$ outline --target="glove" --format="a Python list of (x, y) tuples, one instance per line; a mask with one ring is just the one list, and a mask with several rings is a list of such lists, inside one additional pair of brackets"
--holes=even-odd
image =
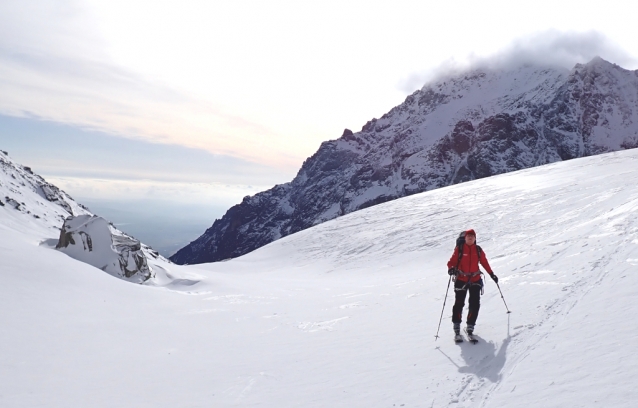
[(448, 274), (451, 276), (455, 276), (457, 273), (457, 268), (453, 267), (448, 269)]
[(498, 277), (493, 273), (491, 273), (490, 276), (492, 278), (494, 282), (498, 284)]

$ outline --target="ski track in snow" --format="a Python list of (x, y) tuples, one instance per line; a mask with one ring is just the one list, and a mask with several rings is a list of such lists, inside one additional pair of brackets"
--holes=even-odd
[[(615, 228), (620, 228), (617, 234), (595, 234), (595, 229), (591, 231), (590, 238), (609, 237), (616, 235), (617, 239), (610, 247), (617, 248), (610, 253), (604, 253), (590, 262), (590, 270), (582, 270), (579, 278), (563, 286), (564, 295), (556, 298), (549, 304), (544, 307), (542, 317), (534, 323), (514, 328), (514, 334), (510, 334), (510, 320), (508, 316), (508, 335), (493, 358), (482, 358), (472, 366), (473, 376), (465, 377), (457, 392), (453, 393), (450, 404), (457, 407), (461, 400), (467, 406), (473, 406), (475, 401), (480, 401), (479, 407), (490, 407), (490, 394), (500, 390), (503, 383), (502, 379), (512, 375), (518, 366), (535, 350), (537, 345), (545, 340), (552, 332), (589, 292), (599, 286), (611, 271), (610, 265), (622, 265), (627, 256), (626, 251), (627, 245), (636, 231), (635, 222), (629, 223), (630, 219), (623, 217), (624, 224), (619, 222), (609, 215), (604, 218)], [(508, 281), (516, 277), (527, 277), (531, 275), (552, 273), (538, 269), (551, 264), (558, 257), (564, 256), (565, 249), (554, 251), (550, 250), (550, 259), (546, 264), (540, 261), (523, 265), (524, 271), (507, 276)], [(582, 208), (557, 218), (555, 222), (562, 223), (591, 218), (583, 216), (583, 211), (591, 206), (587, 205)], [(613, 198), (615, 193), (619, 193), (621, 189), (617, 188), (597, 196), (594, 201), (601, 202)], [(627, 204), (634, 210), (638, 207), (638, 201), (634, 195)], [(546, 244), (548, 248), (568, 244), (569, 240)], [(588, 249), (593, 252), (604, 250), (599, 246), (593, 246)], [(531, 284), (561, 284), (558, 282), (551, 282), (539, 281)], [(563, 194), (574, 198), (575, 192), (567, 190)], [(466, 342), (460, 347), (467, 347), (475, 351), (472, 345)], [(504, 355), (507, 351), (508, 357), (506, 361), (498, 355)], [(568, 186), (578, 190), (578, 184)], [(623, 215), (631, 217), (631, 212)], [(480, 351), (472, 354), (484, 354)], [(583, 247), (591, 245), (587, 242)], [(487, 377), (491, 381), (484, 381)]]
[[(504, 272), (501, 282), (506, 291), (510, 283), (519, 286), (558, 287), (553, 297), (545, 297), (531, 323), (511, 327), (511, 319), (518, 320), (520, 311), (515, 310), (507, 319), (507, 336), (503, 341), (483, 339), (478, 331), (479, 344), (475, 345), (465, 342), (460, 345), (461, 360), (440, 348), (436, 349), (458, 368), (460, 379), (458, 388), (450, 393), (449, 401), (442, 406), (469, 406), (489, 407), (492, 394), (500, 392), (503, 385), (536, 349), (588, 294), (600, 285), (610, 272), (610, 266), (627, 263), (626, 247), (637, 228), (630, 216), (637, 206), (637, 197), (619, 188), (610, 189), (601, 195), (590, 187), (583, 189), (582, 183), (574, 182), (563, 187), (558, 194), (554, 191), (542, 193), (535, 192), (535, 188), (521, 188), (520, 205), (512, 206), (512, 198), (486, 209), (470, 205), (469, 211), (479, 211), (476, 220), (496, 220), (493, 225), (478, 230), (491, 233), (484, 247), (488, 252), (492, 243), (501, 243), (501, 254), (491, 257), (493, 267)], [(344, 239), (337, 239), (338, 231), (325, 231), (323, 237), (315, 237), (324, 247), (310, 245), (303, 247), (310, 259), (321, 259), (320, 252), (324, 256), (335, 251), (334, 261), (341, 264), (340, 259), (368, 256), (373, 247), (380, 253), (391, 253), (397, 250), (405, 252), (406, 248), (392, 242), (356, 243), (358, 247), (342, 248), (325, 248), (326, 242), (336, 242), (343, 246)], [(375, 236), (369, 232), (382, 219), (386, 220), (401, 212), (392, 207), (392, 213), (383, 215), (375, 219), (364, 214), (355, 214), (340, 226), (345, 230), (357, 228), (362, 236)], [(334, 324), (345, 317), (322, 322), (303, 323), (298, 327), (305, 331), (333, 330)], [(615, 199), (625, 192), (624, 212), (612, 209), (601, 214), (597, 205)], [(487, 283), (492, 296), (482, 299), (499, 308), (504, 307), (494, 287)], [(593, 255), (586, 265), (575, 268), (570, 259), (581, 256), (585, 251)], [(523, 240), (529, 243), (529, 251), (514, 248), (510, 251), (505, 242)], [(392, 288), (413, 287), (426, 277), (392, 284)], [(360, 302), (339, 305), (340, 310), (362, 306)], [(372, 294), (345, 293), (336, 297), (350, 298)], [(485, 193), (498, 196), (501, 186), (497, 186)], [(422, 214), (414, 213), (412, 222), (419, 225)], [(402, 238), (400, 229), (384, 236)], [(504, 264), (518, 264), (510, 274)], [(551, 214), (551, 217), (539, 220), (538, 214)], [(613, 240), (601, 247), (600, 239)], [(409, 299), (419, 294), (411, 293), (404, 296)], [(542, 231), (551, 227), (551, 235)], [(605, 252), (608, 247), (617, 248), (611, 252)], [(438, 406), (435, 399), (431, 406)], [(578, 232), (575, 237), (570, 231)], [(482, 315), (486, 313), (484, 304)], [(453, 302), (452, 296), (447, 300)], [(396, 223), (403, 221), (397, 218)]]

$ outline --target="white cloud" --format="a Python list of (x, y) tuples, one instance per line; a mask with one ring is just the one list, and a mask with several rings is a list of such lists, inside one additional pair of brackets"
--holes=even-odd
[(44, 119), (76, 125), (88, 129), (160, 143), (176, 144), (268, 164), (275, 167), (288, 168), (296, 166), (300, 158), (287, 152), (277, 143), (255, 143), (254, 136), (277, 140), (274, 132), (246, 118), (225, 112), (205, 101), (198, 100), (160, 84), (155, 84), (121, 68), (104, 63), (79, 59), (67, 59), (57, 56), (3, 53), (0, 49), (0, 85), (3, 90), (0, 100), (0, 112), (14, 116), (33, 116)]
[(113, 61), (107, 52), (108, 44), (93, 25), (97, 25), (98, 20), (89, 7), (73, 1), (3, 2), (0, 6), (0, 87), (3, 91), (0, 95), (0, 113), (13, 116), (34, 117), (80, 126), (84, 128), (159, 143), (178, 144), (290, 170), (297, 167), (305, 156), (287, 150), (281, 134), (265, 125), (227, 107), (175, 88), (159, 80), (153, 80)]
[(398, 88), (407, 93), (411, 93), (420, 88), (426, 83), (465, 71), (484, 67), (506, 69), (513, 66), (519, 66), (523, 64), (531, 64), (545, 66), (557, 66), (569, 69), (573, 68), (577, 63), (585, 63), (598, 56), (628, 69), (638, 68), (638, 61), (616, 43), (602, 33), (595, 31), (588, 31), (584, 32), (550, 30), (517, 38), (505, 47), (492, 54), (486, 55), (469, 54), (464, 58), (456, 59), (452, 58), (445, 61), (438, 66), (421, 72), (412, 74), (398, 83)]
[(552, 30), (517, 39), (505, 49), (491, 58), (487, 58), (487, 63), (507, 66), (524, 63), (535, 63), (560, 66), (571, 69), (577, 63), (585, 63), (598, 56), (625, 67), (631, 68), (636, 66), (637, 61), (604, 34), (596, 31), (578, 32), (569, 31), (565, 32)]
[[(608, 59), (623, 65), (624, 53), (612, 51), (611, 39), (638, 54), (633, 38), (638, 36), (631, 12), (601, 13), (601, 7), (577, 2), (537, 1), (533, 4), (497, 0), (441, 2), (399, 0), (392, 2), (328, 1), (311, 3), (294, 1), (138, 1), (6, 0), (0, 7), (0, 113), (21, 116), (33, 116), (157, 143), (177, 144), (293, 170), (325, 140), (338, 137), (345, 127), (356, 130), (368, 120), (386, 112), (442, 69), (470, 64), (488, 55), (502, 61), (541, 58), (548, 61), (547, 50), (557, 63), (609, 50)], [(622, 10), (621, 2), (609, 0), (605, 8)], [(601, 34), (591, 33), (598, 26)], [(522, 38), (509, 47), (514, 38)]]

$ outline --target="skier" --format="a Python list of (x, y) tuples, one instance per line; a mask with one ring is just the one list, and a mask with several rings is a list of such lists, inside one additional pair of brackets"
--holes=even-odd
[(493, 272), (482, 249), (476, 243), (476, 234), (474, 229), (465, 231), (465, 243), (462, 242), (462, 233), (459, 244), (454, 252), (447, 265), (449, 275), (455, 276), (455, 301), (452, 318), (456, 341), (463, 341), (460, 337), (460, 328), (462, 320), (462, 313), (467, 292), (469, 291), (469, 306), (468, 310), (466, 332), (471, 340), (475, 341), (473, 337), (473, 333), (480, 307), (480, 297), (483, 286), (483, 282), (479, 268), (479, 263), (484, 267), (494, 281), (498, 284), (498, 278)]

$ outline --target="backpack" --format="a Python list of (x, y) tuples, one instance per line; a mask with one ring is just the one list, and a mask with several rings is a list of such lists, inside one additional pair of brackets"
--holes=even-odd
[[(457, 264), (456, 266), (457, 270), (460, 264), (463, 254), (463, 246), (465, 243), (465, 236), (466, 232), (464, 231), (459, 234), (459, 236), (456, 240), (456, 245), (458, 256)], [(478, 258), (480, 261), (482, 253), (483, 252), (481, 247), (477, 244), (475, 244), (476, 249), (477, 249)]]

